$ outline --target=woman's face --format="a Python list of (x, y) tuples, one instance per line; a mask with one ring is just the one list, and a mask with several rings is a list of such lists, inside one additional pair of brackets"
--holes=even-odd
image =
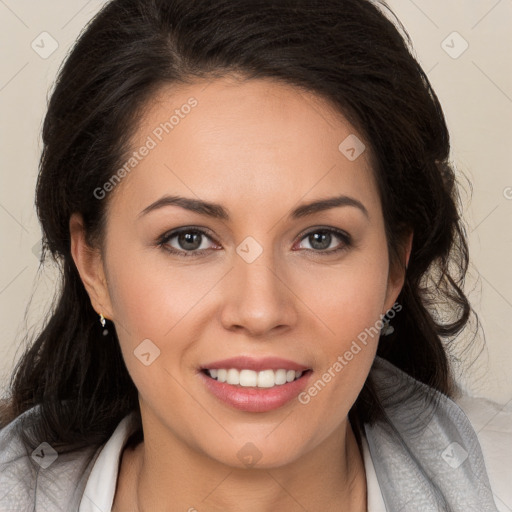
[[(394, 305), (403, 280), (391, 280), (381, 203), (361, 135), (317, 96), (268, 80), (235, 81), (227, 78), (162, 90), (145, 111), (133, 141), (134, 157), (106, 188), (109, 205), (102, 266), (108, 285), (93, 303), (114, 322), (127, 368), (138, 390), (146, 439), (157, 451), (171, 445), (234, 466), (276, 467), (293, 461), (338, 437), (346, 424), (347, 414), (364, 384), (376, 351), (378, 335), (381, 315)], [(342, 196), (336, 207), (306, 209), (304, 205)], [(241, 377), (244, 385), (222, 383), (207, 375), (207, 369), (217, 369), (217, 376), (223, 378), (224, 368), (231, 383)], [(169, 198), (180, 196), (196, 206), (193, 210), (173, 203)], [(297, 369), (306, 370), (297, 381), (281, 383)]]

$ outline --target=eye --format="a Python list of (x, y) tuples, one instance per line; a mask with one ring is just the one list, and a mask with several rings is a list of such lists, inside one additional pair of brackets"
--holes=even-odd
[[(159, 239), (158, 244), (160, 246), (165, 250), (173, 254), (186, 257), (191, 256), (195, 256), (202, 253), (207, 250), (209, 246), (205, 243), (205, 239), (212, 240), (208, 233), (202, 229), (196, 228), (186, 227), (166, 233)], [(171, 243), (175, 238), (175, 242)]]
[[(331, 254), (348, 249), (351, 245), (351, 237), (343, 231), (332, 228), (317, 228), (303, 235), (300, 240), (306, 239), (310, 246), (305, 248), (306, 250), (315, 252)], [(332, 243), (337, 239), (342, 241), (336, 246), (332, 247)]]

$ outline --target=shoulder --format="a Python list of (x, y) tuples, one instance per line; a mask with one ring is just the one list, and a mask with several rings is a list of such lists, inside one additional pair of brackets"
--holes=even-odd
[(512, 400), (505, 404), (499, 404), (484, 398), (463, 396), (454, 400), (468, 418), (477, 435), (481, 448), (491, 487), (499, 510), (508, 511), (512, 509), (512, 472), (511, 468), (512, 454)]
[(406, 504), (418, 510), (439, 510), (510, 511), (512, 502), (509, 495), (511, 485), (510, 470), (506, 468), (511, 444), (510, 421), (510, 409), (491, 402), (470, 398), (451, 399), (400, 370), (387, 361), (376, 358), (373, 368), (376, 393), (384, 411), (384, 418), (372, 425), (365, 425), (370, 450), (383, 495), (390, 510), (399, 510)]
[(26, 445), (21, 434), (37, 421), (39, 408), (35, 406), (25, 412), (0, 431), (0, 511), (5, 512), (18, 512), (22, 510), (46, 511), (51, 510), (56, 512), (76, 510), (92, 466), (101, 448), (96, 447), (67, 453), (60, 453), (42, 439), (38, 446), (33, 448)]

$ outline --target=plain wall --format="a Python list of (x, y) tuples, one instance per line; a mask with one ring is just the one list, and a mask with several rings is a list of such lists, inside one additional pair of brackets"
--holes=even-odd
[[(512, 316), (512, 270), (510, 265), (512, 250), (512, 185), (511, 156), (512, 75), (510, 65), (512, 50), (512, 0), (389, 0), (389, 4), (409, 32), (417, 55), (442, 103), (452, 137), (452, 159), (458, 169), (468, 177), (473, 186), (473, 195), (462, 193), (472, 262), (467, 291), (485, 332), (486, 348), (478, 354), (478, 345), (471, 351), (476, 360), (470, 369), (463, 363), (457, 366), (458, 381), (467, 394), (488, 397), (504, 404), (512, 399), (512, 345), (507, 319)], [(5, 385), (22, 349), (21, 342), (28, 328), (36, 328), (55, 292), (58, 274), (51, 267), (35, 283), (41, 234), (34, 207), (34, 191), (41, 148), (40, 131), (48, 94), (60, 63), (84, 26), (104, 2), (100, 1), (8, 0), (0, 3), (0, 45), (3, 65), (0, 69), (1, 150), (0, 155), (0, 223), (1, 249), (0, 288), (0, 391)], [(30, 312), (26, 319), (24, 313), (32, 297)]]

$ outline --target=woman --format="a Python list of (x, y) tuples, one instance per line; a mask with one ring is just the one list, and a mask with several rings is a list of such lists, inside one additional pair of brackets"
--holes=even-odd
[[(441, 107), (425, 75), (384, 8), (365, 0), (292, 1), (114, 0), (108, 3), (85, 30), (60, 72), (43, 128), (44, 145), (36, 201), (47, 249), (63, 267), (61, 295), (44, 328), (17, 367), (1, 419), (2, 510), (156, 511), (387, 510), (497, 510), (477, 435), (460, 409), (447, 397), (454, 393), (447, 345), (467, 324), (472, 309), (462, 289), (469, 256), (459, 215), (454, 173), (448, 162), (449, 139)], [(451, 316), (442, 319), (435, 304), (449, 304)]]

